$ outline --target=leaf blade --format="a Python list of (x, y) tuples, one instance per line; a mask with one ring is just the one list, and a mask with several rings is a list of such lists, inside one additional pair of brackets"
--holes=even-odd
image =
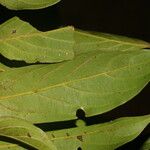
[[(51, 142), (43, 131), (38, 128), (34, 126), (30, 123), (26, 121), (20, 119), (14, 118), (1, 117), (0, 120), (0, 136), (2, 136), (17, 140), (17, 141), (22, 142), (28, 145), (38, 149), (53, 150), (55, 150), (56, 149), (54, 145)], [(14, 147), (14, 145), (10, 145), (13, 147)], [(4, 148), (4, 145), (3, 146)]]
[(144, 129), (150, 122), (150, 115), (145, 115), (147, 116), (131, 117), (126, 117), (117, 119), (111, 122), (96, 125), (81, 127), (57, 131), (49, 132), (47, 133), (51, 139), (57, 147), (58, 150), (60, 150), (63, 148), (67, 150), (71, 149), (75, 150), (79, 147), (80, 147), (84, 150), (113, 150), (136, 138)]
[(32, 9), (40, 9), (51, 6), (59, 2), (61, 0), (43, 0), (45, 1), (41, 0), (35, 0), (37, 1), (31, 0), (22, 1), (20, 0), (12, 0), (14, 1), (10, 0), (7, 0), (3, 1), (5, 0), (0, 0), (0, 4), (1, 4), (10, 9), (17, 10)]
[(1, 63), (0, 64), (0, 72), (3, 72), (9, 69), (10, 69), (10, 68)]
[(146, 42), (141, 40), (135, 39), (130, 38), (117, 35), (108, 34), (104, 33), (97, 33), (91, 34), (94, 32), (88, 32), (76, 29), (74, 32), (74, 37), (76, 45), (75, 46), (75, 54), (78, 55), (82, 53), (86, 53), (94, 50), (96, 51), (100, 50), (109, 51), (115, 50), (113, 51), (120, 50), (118, 51), (123, 50), (121, 51), (135, 50), (139, 47), (140, 48), (148, 48), (150, 47), (150, 43)]
[(141, 148), (140, 150), (149, 150), (150, 148), (150, 136), (144, 143)]
[(0, 141), (0, 150), (24, 150), (26, 149), (16, 144), (13, 144), (8, 142)]
[[(131, 141), (137, 137), (144, 129), (150, 122), (150, 115), (145, 115), (147, 116), (130, 117), (126, 117), (117, 119), (113, 121), (105, 123), (95, 125), (78, 127), (74, 128), (58, 130), (59, 131), (49, 131), (48, 130), (47, 135), (51, 141), (52, 140), (53, 142), (56, 146), (58, 150), (63, 150), (61, 149), (70, 150), (75, 150), (79, 147), (80, 147), (84, 150), (112, 150), (117, 148)], [(4, 142), (0, 141), (0, 148), (1, 150), (1, 146), (12, 146), (17, 149), (21, 149), (22, 148), (17, 145), (13, 145), (7, 142)]]
[(74, 45), (73, 38), (73, 29), (72, 27), (68, 27), (51, 31), (45, 32), (41, 32), (32, 27), (31, 25), (26, 22), (23, 21), (16, 17), (15, 17), (4, 23), (5, 24), (0, 25), (0, 54), (12, 60), (25, 61), (28, 63), (37, 63), (35, 62), (47, 63), (60, 62), (65, 60), (69, 60), (73, 59), (74, 55), (73, 46)]
[(121, 51), (113, 51), (110, 53), (101, 51), (79, 55), (74, 60), (58, 64), (42, 65), (26, 67), (18, 69), (13, 69), (13, 71), (2, 72), (0, 76), (1, 85), (0, 100), (0, 116), (19, 116), (20, 118), (24, 118), (35, 123), (44, 122), (49, 122), (65, 120), (75, 119), (77, 109), (84, 109), (86, 116), (90, 116), (103, 113), (125, 103), (142, 90), (149, 81), (150, 79), (150, 55), (149, 51), (142, 50), (132, 51), (133, 52)]

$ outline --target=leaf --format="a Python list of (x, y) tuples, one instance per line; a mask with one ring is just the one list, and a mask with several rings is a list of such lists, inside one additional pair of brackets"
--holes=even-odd
[(140, 150), (150, 150), (150, 136), (145, 142), (141, 148)]
[(142, 131), (150, 122), (150, 115), (146, 115), (148, 116), (133, 117), (129, 117), (117, 119), (111, 122), (97, 125), (86, 126), (84, 127), (80, 127), (69, 129), (62, 130), (58, 131), (55, 131), (47, 133), (50, 138), (56, 146), (58, 150), (63, 150), (61, 149), (70, 150), (77, 150), (79, 146), (80, 147), (84, 150), (113, 150), (121, 146), (137, 137)]
[[(0, 117), (0, 136), (9, 137), (7, 138), (14, 139), (21, 142), (38, 149), (41, 150), (56, 150), (56, 148), (52, 143), (44, 132), (38, 128), (34, 126), (28, 122), (20, 119), (14, 118)], [(3, 146), (4, 148), (5, 144), (2, 142), (0, 145), (0, 147)], [(10, 148), (10, 145), (9, 146)], [(12, 148), (12, 145), (11, 146)], [(7, 146), (6, 147), (7, 149)]]
[(47, 63), (60, 62), (66, 60), (71, 60), (74, 56), (73, 45), (74, 47), (73, 36), (73, 28), (71, 27), (67, 27), (51, 31), (45, 32), (41, 32), (32, 27), (31, 25), (23, 21), (16, 17), (15, 17), (4, 23), (5, 24), (0, 25), (0, 54), (1, 54), (9, 59), (14, 60), (22, 60), (27, 62), (28, 63), (33, 63), (38, 62)]
[(59, 2), (61, 0), (23, 0), (25, 1), (21, 0), (0, 0), (0, 4), (4, 5), (5, 6), (10, 9), (16, 10), (31, 9), (39, 9), (47, 7), (55, 4)]
[(61, 63), (44, 65), (36, 65), (10, 70), (0, 73), (0, 116), (16, 116), (30, 121), (35, 123), (59, 121), (74, 119), (76, 118), (76, 111), (81, 108), (85, 112), (86, 116), (92, 116), (97, 114), (101, 114), (123, 104), (139, 93), (150, 80), (150, 51), (146, 50), (137, 50), (131, 51), (95, 51), (78, 55), (74, 60)]
[[(47, 135), (51, 141), (53, 141), (54, 145), (56, 145), (57, 149), (60, 150), (64, 149), (67, 150), (77, 150), (78, 147), (80, 147), (84, 150), (113, 150), (136, 138), (142, 131), (150, 122), (150, 115), (146, 115), (148, 116), (130, 117), (126, 117), (118, 119), (115, 120), (110, 122), (96, 125), (87, 126), (83, 127), (84, 126), (73, 128), (60, 130), (58, 131), (51, 131), (47, 132)], [(17, 145), (8, 143), (9, 142), (4, 142), (0, 141), (0, 148), (6, 146), (5, 150), (7, 150), (8, 145), (9, 146), (10, 150), (23, 149)], [(14, 148), (14, 149), (10, 149), (12, 148)]]
[(24, 150), (26, 149), (16, 144), (8, 143), (9, 142), (0, 141), (0, 150)]
[(87, 53), (87, 52), (95, 50), (95, 51), (98, 50), (112, 51), (112, 50), (116, 51), (117, 50), (126, 51), (137, 50), (137, 47), (142, 48), (150, 48), (150, 43), (148, 43), (144, 41), (121, 36), (108, 34), (102, 33), (97, 33), (91, 34), (90, 32), (86, 32), (81, 30), (75, 30), (74, 35), (75, 43), (75, 51), (76, 55), (83, 53)]
[(11, 69), (0, 62), (0, 73), (5, 71), (9, 69)]

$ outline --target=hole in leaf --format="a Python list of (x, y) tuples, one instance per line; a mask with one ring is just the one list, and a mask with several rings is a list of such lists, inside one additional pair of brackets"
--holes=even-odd
[(82, 148), (80, 147), (78, 148), (76, 149), (78, 150), (82, 150)]
[(80, 108), (80, 110), (79, 108), (76, 112), (76, 116), (79, 118), (77, 119), (85, 120), (85, 111), (84, 110)]

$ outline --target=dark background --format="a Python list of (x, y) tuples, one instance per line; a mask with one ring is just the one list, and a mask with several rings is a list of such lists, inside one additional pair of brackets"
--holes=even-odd
[[(41, 31), (45, 31), (68, 25), (73, 25), (74, 27), (86, 30), (90, 30), (110, 33), (123, 35), (131, 37), (139, 38), (150, 42), (150, 5), (149, 0), (89, 0), (63, 0), (58, 4), (44, 9), (31, 11), (32, 10), (24, 11), (15, 11), (9, 10), (2, 6), (0, 6), (0, 24), (13, 17), (13, 16), (17, 16), (21, 19), (28, 22)], [(99, 123), (112, 120), (119, 117), (141, 115), (150, 114), (150, 102), (149, 104), (150, 96), (150, 86), (146, 86), (143, 91), (130, 101), (124, 105), (117, 108), (107, 113), (86, 119), (84, 116), (84, 112), (79, 112), (79, 117), (84, 119), (89, 124)], [(141, 135), (133, 141), (118, 149), (125, 150), (138, 150), (142, 143), (146, 140), (150, 133), (150, 127), (147, 127)], [(64, 123), (64, 127), (67, 127), (68, 123)]]

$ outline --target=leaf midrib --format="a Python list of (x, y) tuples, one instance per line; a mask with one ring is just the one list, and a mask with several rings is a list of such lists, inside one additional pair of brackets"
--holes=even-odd
[[(116, 40), (103, 37), (94, 35), (92, 34), (90, 34), (83, 32), (82, 33), (77, 31), (76, 32), (82, 35), (86, 35), (88, 37), (93, 37), (98, 39), (102, 39), (108, 41), (116, 42), (120, 44), (124, 44), (137, 46), (144, 47), (149, 47), (150, 45), (148, 42), (147, 44), (145, 43), (146, 44), (142, 43), (144, 44), (139, 43), (135, 43), (131, 42), (123, 41)], [(139, 40), (139, 42), (140, 42), (140, 41)]]
[[(61, 86), (71, 83), (80, 81), (93, 78), (104, 75), (107, 75), (107, 73), (110, 73), (118, 71), (129, 67), (131, 68), (132, 67), (139, 66), (143, 64), (147, 64), (145, 63), (141, 63), (137, 65), (131, 65), (133, 66), (127, 65), (122, 67), (109, 71), (94, 75), (85, 77), (83, 78), (73, 80), (64, 82), (64, 83), (57, 84), (50, 86), (45, 87), (40, 89), (38, 89), (36, 93), (46, 91), (46, 90)], [(35, 92), (33, 91), (29, 91), (27, 92), (21, 93), (8, 96), (4, 96), (0, 97), (0, 100), (2, 100), (16, 97), (21, 96), (33, 94), (35, 94)], [(149, 63), (150, 61), (146, 62)]]

